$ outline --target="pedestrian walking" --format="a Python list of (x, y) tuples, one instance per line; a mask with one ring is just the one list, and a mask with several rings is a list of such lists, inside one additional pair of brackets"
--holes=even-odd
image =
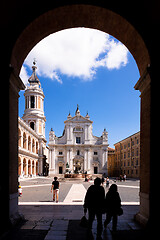
[(54, 177), (54, 181), (52, 182), (51, 191), (51, 193), (53, 189), (53, 201), (55, 201), (55, 199), (58, 204), (59, 190), (59, 181), (57, 181), (57, 177)]
[(121, 200), (118, 192), (117, 191), (117, 186), (116, 184), (112, 184), (108, 191), (106, 195), (105, 202), (106, 215), (106, 219), (104, 223), (104, 227), (108, 227), (106, 226), (110, 223), (112, 216), (113, 218), (112, 227), (113, 231), (116, 231), (117, 225), (117, 216), (123, 214), (123, 211), (121, 207)]
[(94, 185), (91, 185), (88, 189), (85, 197), (84, 204), (84, 214), (86, 214), (88, 208), (89, 219), (88, 220), (88, 233), (91, 234), (92, 234), (91, 229), (92, 231), (92, 224), (94, 220), (94, 219), (96, 215), (97, 221), (97, 240), (100, 239), (102, 239), (101, 236), (103, 228), (102, 223), (102, 214), (104, 203), (105, 198), (105, 194), (104, 187), (101, 186), (101, 179), (97, 177), (94, 181)]
[(109, 185), (109, 178), (107, 176), (106, 181), (106, 187), (110, 186)]

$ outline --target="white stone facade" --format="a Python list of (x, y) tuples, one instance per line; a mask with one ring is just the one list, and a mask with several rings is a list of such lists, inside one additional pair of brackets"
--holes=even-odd
[(52, 128), (49, 134), (49, 175), (51, 176), (57, 174), (63, 174), (67, 172), (74, 173), (86, 173), (90, 174), (107, 173), (107, 168), (108, 146), (108, 134), (104, 128), (104, 130), (101, 137), (97, 137), (92, 134), (92, 122), (88, 114), (84, 117), (80, 115), (79, 108), (77, 104), (77, 108), (74, 118), (69, 114), (66, 121), (64, 121), (65, 126), (64, 128), (63, 135), (57, 138)]

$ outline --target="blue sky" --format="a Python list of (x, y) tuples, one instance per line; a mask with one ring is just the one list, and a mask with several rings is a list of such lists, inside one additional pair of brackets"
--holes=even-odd
[[(140, 127), (140, 93), (134, 90), (134, 86), (139, 78), (139, 70), (133, 57), (123, 44), (111, 36), (97, 30), (82, 28), (77, 29), (69, 29), (53, 34), (46, 38), (36, 45), (28, 55), (24, 62), (20, 75), (25, 84), (31, 73), (31, 66), (35, 57), (37, 61), (37, 74), (41, 83), (45, 96), (46, 136), (47, 142), (49, 138), (49, 132), (52, 127), (57, 136), (61, 136), (64, 128), (64, 122), (67, 118), (69, 111), (73, 117), (78, 103), (79, 104), (81, 116), (85, 116), (88, 110), (89, 117), (93, 122), (93, 134), (97, 136), (101, 136), (104, 128), (108, 131), (109, 146), (113, 148), (115, 143), (138, 131)], [(19, 116), (22, 117), (24, 110), (24, 91), (21, 91), (19, 101)]]

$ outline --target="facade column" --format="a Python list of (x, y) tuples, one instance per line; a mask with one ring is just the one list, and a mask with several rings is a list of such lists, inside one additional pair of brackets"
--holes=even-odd
[(35, 176), (36, 174), (35, 175), (36, 169), (35, 171), (36, 168), (35, 167), (36, 165), (35, 160), (32, 161), (33, 167), (32, 175)]
[(26, 159), (26, 175), (28, 178), (28, 159)]
[(50, 168), (53, 169), (53, 165), (52, 156), (52, 150), (51, 148), (49, 152), (50, 160)]
[(39, 144), (39, 152), (38, 165), (38, 169), (39, 167), (38, 172), (41, 176), (43, 173), (43, 146), (42, 139), (40, 139)]
[(23, 176), (23, 158), (21, 156), (21, 174), (19, 175)]
[(84, 159), (84, 163), (86, 166), (86, 170), (89, 171), (90, 171), (90, 154), (88, 153), (90, 153), (88, 148), (86, 149), (85, 150)]
[(43, 174), (43, 157), (39, 157), (38, 165), (39, 167), (38, 173), (41, 175)]
[(55, 152), (54, 148), (50, 148), (49, 151), (49, 176), (51, 176), (56, 173), (55, 170), (56, 170), (55, 167)]
[(85, 126), (85, 141), (87, 141), (87, 126)]
[(107, 161), (107, 157), (108, 159), (107, 154), (107, 149), (105, 147), (103, 150), (103, 159), (102, 157), (103, 160), (102, 165), (103, 163), (102, 167), (104, 167)]
[[(65, 164), (68, 163), (70, 168), (70, 149), (67, 148), (67, 155), (66, 153), (67, 156)], [(66, 167), (66, 166), (65, 165), (65, 167)]]
[(87, 163), (86, 154), (86, 150), (84, 153), (84, 171), (87, 171)]
[(105, 153), (105, 163), (106, 175), (108, 175), (108, 147)]
[(151, 135), (150, 137), (151, 129), (151, 81), (149, 73), (149, 68), (147, 68), (143, 75), (140, 78), (135, 87), (136, 90), (140, 90), (141, 94), (140, 96), (141, 98), (141, 106), (140, 127), (140, 210), (138, 214), (136, 214), (136, 219), (141, 223), (145, 225), (146, 225), (150, 216), (150, 181), (151, 183), (150, 169), (151, 147), (150, 143)]
[(70, 148), (70, 153), (69, 157), (70, 163), (69, 162), (70, 171), (73, 172), (73, 148)]
[(72, 135), (73, 129), (72, 125), (68, 124), (70, 125), (67, 125), (67, 131), (66, 129), (67, 133), (67, 144), (71, 144), (72, 143), (72, 139), (73, 133)]
[(52, 158), (53, 168), (56, 173), (56, 171), (55, 158), (55, 147), (52, 152)]
[(85, 136), (84, 143), (88, 144), (89, 140), (89, 125), (85, 125)]
[(103, 149), (102, 150), (102, 169), (104, 165), (104, 153), (105, 153)]
[(108, 152), (106, 147), (102, 149), (103, 153), (102, 151), (102, 173), (108, 174), (107, 171), (107, 166)]

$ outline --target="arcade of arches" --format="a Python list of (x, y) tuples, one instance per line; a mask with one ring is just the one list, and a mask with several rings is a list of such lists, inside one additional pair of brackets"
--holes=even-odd
[(39, 150), (39, 137), (37, 133), (30, 128), (25, 123), (22, 119), (18, 118), (18, 122), (19, 126), (18, 131), (18, 148), (19, 152), (18, 157), (18, 176), (36, 176), (39, 172), (38, 167), (39, 169), (38, 162), (39, 154), (38, 156)]
[[(9, 170), (1, 182), (2, 200), (2, 206), (4, 214), (3, 219), (4, 229), (9, 225), (9, 221), (14, 222), (19, 215), (18, 209), (17, 178), (18, 174), (18, 92), (22, 89), (24, 89), (24, 85), (19, 77), (19, 73), (24, 60), (29, 52), (34, 46), (37, 43), (45, 37), (50, 34), (63, 29), (75, 27), (83, 27), (94, 28), (103, 31), (112, 35), (125, 44), (136, 60), (139, 70), (141, 76), (134, 89), (141, 91), (141, 119), (140, 123), (141, 137), (141, 147), (140, 186), (140, 210), (136, 216), (137, 220), (144, 224), (153, 220), (153, 205), (152, 196), (154, 187), (151, 180), (151, 170), (157, 171), (151, 163), (151, 156), (153, 157), (153, 150), (151, 147), (151, 142), (153, 137), (151, 134), (151, 87), (156, 79), (155, 75), (156, 69), (156, 65), (154, 60), (153, 53), (156, 49), (154, 43), (152, 45), (153, 37), (156, 43), (154, 36), (154, 26), (160, 23), (157, 7), (150, 2), (149, 6), (146, 4), (141, 7), (138, 0), (135, 0), (131, 9), (129, 0), (127, 4), (122, 2), (100, 1), (95, 0), (93, 5), (87, 5), (90, 1), (79, 0), (79, 4), (73, 4), (72, 1), (66, 1), (66, 5), (62, 5), (60, 1), (51, 1), (47, 0), (43, 4), (39, 2), (37, 7), (35, 1), (28, 0), (26, 5), (21, 4), (20, 0), (12, 1), (8, 0), (2, 8), (3, 13), (2, 15), (5, 19), (3, 28), (4, 30), (3, 39), (5, 45), (7, 42), (7, 49), (5, 48), (4, 56), (6, 56), (4, 63), (6, 71), (4, 79), (8, 78), (9, 84), (9, 90), (8, 94), (9, 102), (9, 160), (4, 163), (4, 167)], [(35, 171), (35, 165), (28, 160), (29, 166), (28, 171)], [(25, 159), (23, 159), (24, 167), (25, 172)], [(7, 9), (9, 1), (9, 7), (12, 11)], [(7, 33), (10, 32), (9, 40)], [(9, 70), (6, 66), (10, 66)]]

